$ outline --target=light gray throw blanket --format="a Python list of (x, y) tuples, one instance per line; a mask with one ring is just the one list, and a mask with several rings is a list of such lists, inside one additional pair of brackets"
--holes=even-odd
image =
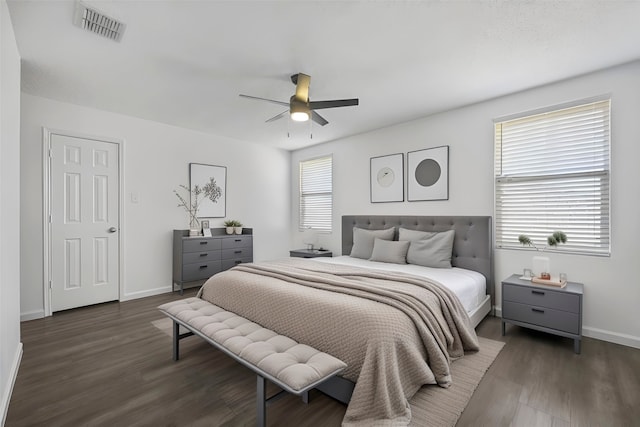
[(390, 273), (300, 259), (288, 259), (282, 261), (240, 265), (211, 277), (200, 290), (200, 297), (276, 332), (335, 356), (349, 365), (341, 376), (357, 383), (342, 425), (406, 425), (410, 421), (411, 413), (408, 401), (423, 384), (436, 384), (448, 387), (452, 381), (449, 366), (451, 360), (463, 356), (465, 350), (478, 351), (478, 341), (465, 309), (454, 294), (442, 285), (418, 277), (397, 273)]

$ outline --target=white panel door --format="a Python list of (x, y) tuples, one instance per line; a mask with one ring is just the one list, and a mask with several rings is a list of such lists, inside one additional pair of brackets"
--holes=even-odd
[(50, 180), (51, 232), (50, 243), (51, 281), (51, 308), (52, 312), (119, 299), (119, 158), (119, 144), (87, 139), (51, 134)]

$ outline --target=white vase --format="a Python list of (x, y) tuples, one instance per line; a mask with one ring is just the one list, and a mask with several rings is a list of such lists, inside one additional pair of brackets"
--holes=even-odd
[(235, 231), (235, 234), (242, 234), (243, 228), (244, 227), (234, 227)]
[(230, 226), (226, 227), (226, 233), (229, 234), (233, 234), (234, 232), (234, 228), (235, 227)]
[(532, 267), (533, 275), (540, 278), (541, 273), (550, 273), (551, 270), (550, 265), (550, 259), (545, 256), (533, 256), (532, 261)]

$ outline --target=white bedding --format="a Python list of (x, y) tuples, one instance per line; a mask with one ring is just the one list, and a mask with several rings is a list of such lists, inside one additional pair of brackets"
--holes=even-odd
[(455, 267), (450, 269), (425, 267), (411, 264), (397, 264), (371, 261), (363, 259), (346, 256), (339, 256), (337, 257), (324, 257), (314, 258), (314, 261), (324, 262), (368, 268), (379, 270), (398, 272), (429, 278), (436, 281), (450, 289), (457, 295), (467, 312), (470, 313), (482, 303), (486, 295), (486, 278), (481, 274), (474, 271)]

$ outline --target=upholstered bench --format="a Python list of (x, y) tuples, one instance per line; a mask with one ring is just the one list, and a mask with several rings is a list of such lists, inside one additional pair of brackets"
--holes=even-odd
[[(173, 359), (177, 361), (179, 357), (179, 341), (189, 336), (197, 335), (253, 371), (257, 374), (257, 425), (264, 426), (266, 422), (266, 404), (281, 396), (285, 391), (302, 397), (308, 403), (308, 391), (314, 388), (342, 371), (347, 365), (337, 358), (274, 332), (222, 308), (196, 297), (192, 297), (164, 304), (158, 307), (162, 312), (173, 320)], [(271, 397), (266, 397), (266, 379), (280, 387), (283, 391)], [(180, 334), (181, 325), (190, 332)]]

